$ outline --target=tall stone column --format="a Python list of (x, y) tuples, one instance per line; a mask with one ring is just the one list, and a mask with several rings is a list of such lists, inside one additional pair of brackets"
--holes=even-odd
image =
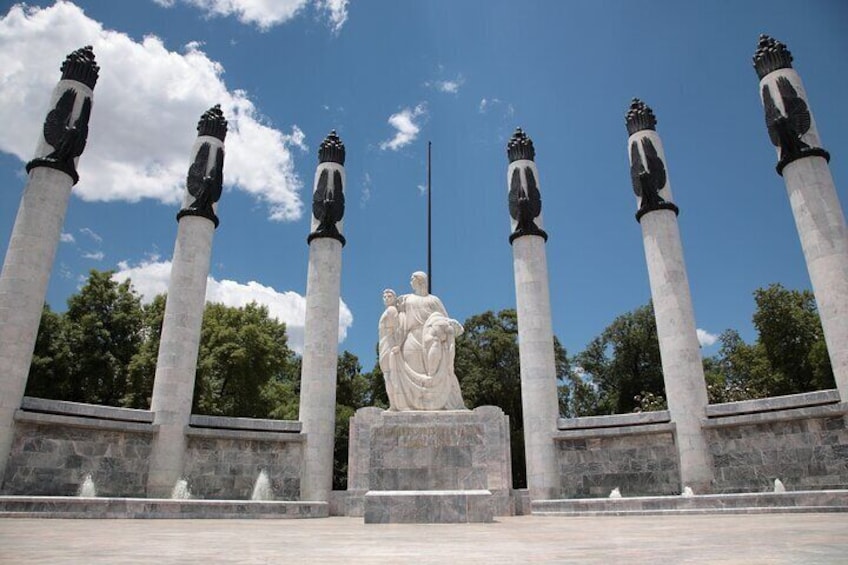
[(520, 372), (527, 480), (531, 500), (559, 498), (559, 478), (553, 437), (559, 414), (556, 371), (545, 244), (548, 236), (542, 228), (541, 202), (533, 141), (518, 127), (508, 144), (507, 152), (510, 163), (507, 170), (508, 197), (512, 232), (509, 238), (513, 251), (519, 340)]
[(701, 425), (708, 399), (689, 285), (677, 219), (678, 209), (673, 203), (670, 184), (667, 177), (662, 143), (656, 131), (656, 119), (651, 109), (638, 99), (634, 99), (626, 116), (631, 176), (638, 206), (636, 217), (641, 225), (659, 341), (665, 389), (671, 420), (675, 425), (682, 486), (689, 486), (699, 493), (709, 492), (713, 475), (707, 444)]
[(843, 402), (848, 402), (848, 229), (829, 168), (829, 153), (823, 149), (800, 76), (792, 67), (792, 55), (784, 44), (766, 35), (761, 35), (753, 60), (758, 77), (768, 133), (778, 155), (777, 173), (783, 177), (795, 220), (818, 308), (827, 347), (838, 391)]
[(86, 144), (93, 93), (99, 71), (91, 46), (87, 46), (71, 53), (61, 66), (61, 77), (52, 94), (50, 106), (35, 153), (34, 159), (27, 164), (28, 180), (23, 194), (0, 277), (0, 481), (2, 479), (14, 434), (14, 413), (20, 406), (24, 393), (49, 280), (72, 187), (79, 179), (76, 166)]
[(341, 251), (346, 241), (342, 233), (344, 209), (345, 147), (333, 130), (319, 146), (319, 160), (314, 183), (311, 231), (307, 239), (309, 249), (304, 346), (302, 358), (300, 405), (299, 417), (306, 439), (301, 487), (301, 500), (328, 501), (332, 487), (338, 348), (341, 260)]
[(197, 127), (198, 136), (192, 150), (192, 160), (186, 180), (187, 188), (183, 207), (177, 215), (178, 227), (157, 362), (151, 406), (158, 429), (151, 456), (147, 492), (150, 497), (168, 497), (183, 472), (183, 463), (186, 446), (185, 430), (190, 420), (207, 281), (210, 265), (213, 234), (219, 222), (216, 212), (222, 189), (224, 150), (227, 124), (220, 107), (216, 105), (202, 115)]

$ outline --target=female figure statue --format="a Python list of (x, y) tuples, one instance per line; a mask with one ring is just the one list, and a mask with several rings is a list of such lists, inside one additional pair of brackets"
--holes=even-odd
[(427, 292), (427, 275), (419, 271), (412, 274), (411, 281), (414, 293), (397, 297), (393, 291), (387, 289), (383, 294), (386, 309), (380, 320), (379, 326), (380, 346), (380, 366), (384, 373), (391, 410), (460, 410), (465, 408), (457, 378), (454, 372), (455, 340), (464, 330), (459, 322), (449, 318), (441, 300)]

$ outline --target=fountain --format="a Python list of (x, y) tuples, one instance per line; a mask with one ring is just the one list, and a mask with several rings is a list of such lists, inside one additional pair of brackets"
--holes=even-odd
[(274, 500), (274, 495), (268, 475), (266, 470), (262, 469), (256, 479), (251, 496), (251, 501), (270, 501)]
[(84, 479), (78, 490), (77, 495), (79, 497), (92, 498), (97, 497), (96, 489), (91, 474), (87, 474)]
[(690, 497), (694, 496), (694, 493), (691, 487), (687, 486), (685, 486), (682, 493), (681, 492), (681, 496), (686, 497)]
[(193, 498), (189, 488), (187, 480), (183, 479), (179, 479), (176, 483), (172, 491), (171, 495), (171, 499), (184, 500), (188, 500)]
[(616, 488), (613, 488), (609, 495), (610, 500), (611, 499), (618, 499), (622, 498), (619, 487), (614, 487)]
[(781, 480), (777, 478), (774, 481), (774, 489), (773, 489), (775, 493), (785, 493), (786, 491), (785, 487)]

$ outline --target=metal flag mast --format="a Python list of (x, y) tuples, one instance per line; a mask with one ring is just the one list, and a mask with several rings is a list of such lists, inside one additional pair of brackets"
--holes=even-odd
[(428, 294), (432, 293), (431, 248), (431, 147), (432, 143), (428, 140), (427, 161), (427, 270)]

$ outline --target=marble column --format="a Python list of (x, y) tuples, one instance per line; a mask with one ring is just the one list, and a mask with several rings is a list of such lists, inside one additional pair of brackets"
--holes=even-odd
[(309, 257), (306, 297), (306, 312), (299, 415), (306, 438), (300, 500), (328, 501), (332, 486), (337, 370), (341, 270), (341, 251), (346, 241), (342, 233), (344, 209), (345, 147), (333, 130), (321, 144), (319, 150), (319, 163), (316, 171), (313, 192), (311, 232), (308, 237)]
[(177, 215), (178, 227), (157, 362), (151, 405), (158, 431), (152, 450), (147, 488), (148, 496), (160, 498), (169, 496), (175, 484), (182, 476), (186, 445), (185, 430), (190, 421), (207, 281), (210, 265), (213, 234), (219, 222), (216, 212), (222, 189), (224, 149), (227, 124), (219, 105), (203, 114), (197, 126), (198, 135), (192, 150), (184, 206)]
[(666, 396), (671, 419), (675, 425), (682, 486), (690, 486), (697, 494), (710, 491), (713, 474), (707, 443), (701, 425), (708, 399), (689, 285), (677, 219), (678, 209), (673, 203), (670, 184), (667, 177), (663, 147), (656, 130), (656, 119), (651, 109), (638, 99), (634, 99), (626, 116), (631, 176), (638, 206), (636, 217), (641, 226), (657, 327)]
[(61, 233), (72, 186), (78, 181), (77, 164), (86, 144), (93, 93), (99, 71), (91, 46), (87, 46), (68, 55), (61, 67), (61, 77), (52, 94), (50, 106), (33, 159), (26, 166), (28, 177), (13, 229), (0, 277), (0, 482), (3, 476), (14, 433), (14, 413), (20, 407), (26, 385), (49, 279)]
[(777, 173), (783, 177), (795, 220), (818, 308), (827, 347), (838, 391), (843, 402), (848, 402), (848, 229), (829, 168), (829, 154), (823, 148), (800, 76), (792, 67), (792, 56), (785, 44), (762, 34), (752, 62), (760, 80), (759, 89), (764, 108), (768, 133), (778, 155)]
[(547, 234), (542, 228), (541, 199), (538, 180), (539, 176), (534, 160), (535, 152), (532, 140), (519, 127), (507, 145), (509, 164), (507, 173), (508, 197), (512, 233), (509, 238), (513, 251), (519, 343), (521, 392), (525, 445), (527, 483), (531, 500), (559, 498), (559, 477), (553, 436), (559, 415), (557, 383), (546, 253)]

